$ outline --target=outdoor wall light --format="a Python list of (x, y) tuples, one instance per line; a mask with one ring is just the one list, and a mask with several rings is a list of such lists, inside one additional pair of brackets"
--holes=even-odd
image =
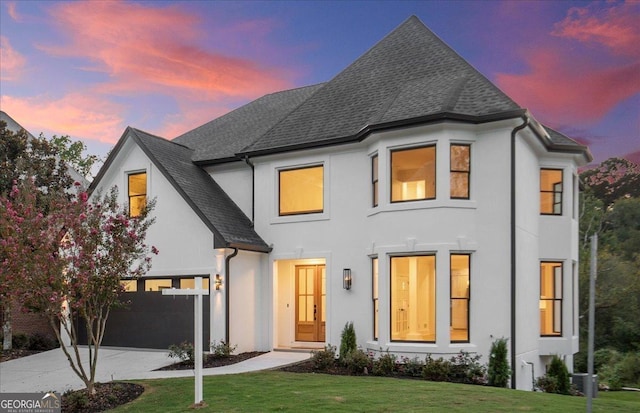
[(220, 290), (222, 285), (222, 281), (220, 275), (221, 274), (216, 274), (215, 279), (215, 283), (214, 281), (215, 286), (215, 290), (218, 291)]
[(343, 269), (343, 287), (346, 291), (351, 289), (352, 281), (352, 276), (351, 269), (347, 268)]

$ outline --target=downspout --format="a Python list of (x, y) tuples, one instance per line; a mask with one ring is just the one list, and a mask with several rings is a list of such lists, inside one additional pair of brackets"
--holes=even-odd
[(531, 367), (531, 373), (532, 387), (532, 391), (535, 391), (535, 381), (534, 376), (535, 378), (534, 370), (534, 366), (533, 362), (524, 361), (523, 359), (523, 363), (526, 365), (530, 365)]
[(255, 217), (255, 166), (250, 160), (248, 156), (244, 156), (244, 160), (251, 169), (252, 171), (252, 199), (251, 220), (251, 224), (253, 228)]
[(226, 273), (225, 278), (225, 337), (225, 343), (230, 346), (230, 336), (229, 332), (230, 328), (230, 316), (229, 312), (230, 304), (230, 260), (238, 254), (238, 248), (233, 248), (234, 252), (225, 258), (225, 269)]
[(511, 309), (511, 378), (511, 388), (516, 389), (516, 371), (515, 367), (516, 361), (516, 150), (515, 145), (517, 133), (529, 125), (530, 117), (526, 114), (522, 116), (523, 123), (513, 129), (511, 133), (510, 156), (511, 167), (510, 176), (511, 206), (510, 214), (511, 258), (511, 262), (510, 266), (511, 272), (511, 297), (510, 301)]

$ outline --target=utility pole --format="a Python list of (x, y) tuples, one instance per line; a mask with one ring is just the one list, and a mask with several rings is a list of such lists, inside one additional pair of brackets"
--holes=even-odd
[(586, 409), (587, 413), (592, 413), (593, 385), (594, 346), (595, 324), (595, 293), (597, 273), (597, 263), (598, 237), (596, 232), (595, 234), (591, 236), (591, 247), (589, 301), (588, 336), (588, 374), (586, 391), (587, 401), (587, 405)]

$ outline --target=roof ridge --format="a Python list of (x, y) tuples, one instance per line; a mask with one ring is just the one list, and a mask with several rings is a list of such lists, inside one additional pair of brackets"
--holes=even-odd
[(163, 141), (164, 142), (182, 147), (193, 151), (193, 148), (177, 142), (173, 142), (173, 141), (165, 138), (145, 131), (134, 127), (128, 126), (127, 128), (138, 135), (138, 133), (142, 133), (148, 137)]

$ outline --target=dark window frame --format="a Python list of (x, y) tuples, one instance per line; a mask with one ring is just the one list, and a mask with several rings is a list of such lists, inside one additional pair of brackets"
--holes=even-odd
[[(390, 166), (389, 171), (389, 198), (391, 203), (396, 204), (411, 202), (418, 202), (428, 200), (433, 200), (437, 198), (437, 145), (435, 143), (412, 147), (394, 149), (390, 150), (389, 163)], [(433, 197), (428, 197), (416, 199), (400, 200), (393, 200), (393, 153), (416, 150), (424, 149), (427, 148), (434, 148), (434, 154), (433, 177), (434, 193)], [(426, 184), (425, 186), (425, 196), (426, 194)]]
[[(466, 300), (467, 304), (467, 318), (466, 322), (467, 328), (467, 340), (454, 340), (450, 338), (450, 343), (470, 343), (470, 314), (471, 282), (471, 253), (450, 253), (450, 258), (449, 262), (450, 268), (450, 273), (449, 277), (450, 285), (450, 328), (452, 327), (453, 319), (453, 300)], [(452, 260), (453, 256), (468, 256), (468, 270), (469, 274), (468, 276), (469, 288), (467, 292), (468, 297), (453, 297), (453, 287)]]
[[(542, 194), (552, 194), (552, 212), (543, 212), (541, 207), (543, 202), (540, 202), (540, 214), (550, 216), (562, 216), (563, 214), (564, 174), (564, 170), (556, 168), (540, 168), (540, 178), (541, 178), (543, 171), (553, 171), (560, 172), (561, 181), (553, 184), (552, 190), (543, 190), (542, 185), (542, 179), (540, 179), (540, 196), (542, 200)], [(555, 212), (556, 206), (559, 206), (559, 212)]]
[(372, 172), (371, 170), (372, 188), (372, 206), (376, 208), (379, 204), (379, 158), (377, 153), (371, 157), (371, 164)]
[[(438, 320), (437, 315), (437, 282), (438, 284), (437, 275), (437, 252), (424, 252), (426, 253), (414, 254), (401, 254), (389, 256), (389, 287), (388, 291), (389, 295), (389, 341), (395, 343), (418, 343), (435, 344), (437, 341), (437, 326)], [(418, 257), (430, 257), (434, 257), (434, 267), (435, 271), (434, 290), (436, 293), (434, 293), (434, 318), (436, 325), (434, 328), (434, 340), (401, 340), (393, 339), (393, 326), (392, 321), (393, 301), (392, 276), (393, 278), (392, 269), (392, 260), (395, 258)]]
[[(461, 199), (466, 200), (470, 199), (470, 184), (471, 162), (471, 144), (467, 144), (451, 143), (450, 145), (450, 149), (449, 153), (450, 157), (450, 199)], [(467, 147), (469, 152), (469, 157), (468, 170), (459, 170), (453, 169), (452, 154), (452, 149), (454, 146)], [(451, 177), (454, 173), (459, 174), (466, 174), (467, 191), (467, 195), (464, 197), (452, 196), (451, 191)]]
[[(139, 198), (144, 197), (145, 201), (145, 206), (147, 202), (148, 188), (148, 184), (147, 179), (148, 181), (147, 171), (145, 170), (143, 171), (139, 171), (135, 172), (127, 173), (127, 185), (128, 207), (128, 213), (130, 217), (133, 217), (132, 212), (132, 199), (136, 199)], [(145, 190), (144, 194), (140, 194), (132, 195), (131, 186), (131, 177), (138, 175), (145, 175)]]
[[(552, 302), (552, 324), (554, 330), (552, 334), (542, 334), (542, 326), (540, 326), (540, 337), (563, 337), (563, 308), (564, 286), (564, 263), (561, 261), (541, 261), (540, 264), (540, 301)], [(554, 265), (552, 285), (553, 290), (551, 298), (543, 298), (542, 294), (543, 276), (543, 264), (550, 264)], [(560, 294), (559, 299), (555, 289), (557, 276), (560, 276)], [(560, 327), (559, 331), (555, 331), (556, 320), (559, 320)], [(559, 314), (556, 314), (556, 305), (559, 301)], [(559, 268), (559, 274), (555, 273)]]
[[(379, 333), (379, 319), (378, 315), (379, 311), (379, 278), (380, 278), (379, 271), (379, 261), (378, 257), (372, 257), (371, 260), (372, 287), (373, 316), (373, 340), (378, 340), (379, 338), (377, 333)], [(375, 276), (377, 272), (377, 279)], [(378, 284), (376, 287), (376, 282), (378, 282)]]
[[(297, 167), (278, 169), (278, 216), (282, 217), (291, 216), (304, 215), (315, 214), (319, 214), (324, 213), (325, 202), (324, 190), (325, 190), (324, 167), (323, 162), (318, 164), (310, 165), (301, 167)], [(282, 213), (281, 198), (282, 191), (281, 176), (283, 172), (297, 171), (307, 169), (312, 169), (314, 168), (322, 168), (322, 209), (316, 210), (301, 211), (285, 213)]]

